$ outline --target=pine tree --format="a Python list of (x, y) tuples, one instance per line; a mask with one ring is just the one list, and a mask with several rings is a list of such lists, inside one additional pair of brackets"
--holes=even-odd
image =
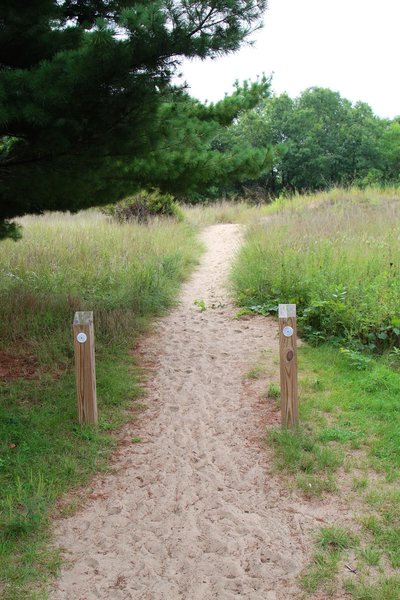
[[(114, 201), (146, 184), (159, 185), (166, 189), (182, 188), (182, 184), (194, 186), (187, 170), (178, 170), (170, 179), (158, 176), (163, 144), (167, 138), (171, 141), (172, 129), (165, 133), (166, 121), (182, 139), (182, 114), (194, 119), (193, 132), (202, 122), (203, 132), (210, 132), (213, 126), (227, 124), (244, 108), (254, 104), (266, 91), (265, 82), (255, 86), (248, 86), (215, 106), (204, 107), (170, 83), (183, 57), (215, 57), (236, 50), (251, 31), (259, 26), (267, 0), (91, 0), (0, 0), (0, 236), (16, 235), (17, 231), (8, 220), (16, 216), (48, 210), (73, 210)], [(170, 156), (161, 170), (165, 173)]]

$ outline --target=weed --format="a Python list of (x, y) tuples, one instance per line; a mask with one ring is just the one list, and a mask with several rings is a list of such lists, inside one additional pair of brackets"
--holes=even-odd
[(315, 553), (311, 564), (302, 576), (300, 580), (301, 585), (307, 592), (312, 593), (316, 592), (319, 588), (319, 587), (331, 582), (335, 577), (338, 571), (340, 556), (338, 552), (335, 553), (320, 551)]
[(391, 350), (388, 355), (388, 360), (389, 366), (396, 370), (400, 370), (400, 348), (395, 346)]
[(318, 533), (317, 538), (317, 546), (326, 551), (333, 552), (341, 551), (353, 547), (355, 544), (356, 540), (353, 535), (349, 533), (346, 529), (336, 526), (330, 526), (328, 527), (322, 527)]
[(360, 491), (366, 489), (368, 485), (368, 481), (367, 477), (363, 477), (359, 478), (353, 478), (353, 480), (352, 487), (353, 491)]
[(281, 394), (280, 387), (279, 385), (275, 383), (271, 383), (268, 388), (267, 394), (269, 398), (274, 399), (279, 399)]
[(253, 367), (247, 372), (245, 377), (248, 379), (257, 379), (262, 375), (264, 371), (264, 367), (261, 365), (256, 365)]
[(194, 305), (198, 307), (201, 313), (207, 310), (207, 307), (205, 302), (204, 299), (195, 299), (194, 301)]
[(371, 357), (365, 355), (358, 351), (357, 351), (341, 347), (340, 351), (345, 357), (348, 361), (350, 365), (358, 370), (367, 370), (370, 365), (372, 361)]
[(376, 547), (372, 546), (367, 546), (360, 550), (360, 557), (370, 566), (378, 566), (381, 557), (381, 553)]

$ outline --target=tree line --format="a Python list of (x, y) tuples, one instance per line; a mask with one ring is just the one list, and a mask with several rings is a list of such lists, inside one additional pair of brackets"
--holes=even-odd
[(28, 1), (0, 0), (0, 237), (18, 237), (18, 227), (10, 220), (27, 213), (39, 213), (49, 210), (72, 210), (112, 203), (141, 189), (157, 188), (189, 202), (258, 187), (267, 198), (286, 190), (317, 190), (334, 184), (399, 183), (400, 120), (379, 119), (365, 103), (352, 104), (335, 92), (319, 88), (308, 89), (298, 98), (271, 95), (271, 80), (262, 76), (258, 81), (236, 84), (234, 92), (215, 104), (204, 104), (191, 97), (184, 85), (173, 84), (181, 59), (213, 58), (236, 51), (251, 32), (261, 26), (267, 0), (34, 0)]
[(226, 188), (211, 188), (208, 192), (211, 196), (230, 192), (257, 191), (258, 196), (273, 197), (283, 191), (298, 192), (322, 190), (337, 185), (349, 185), (364, 186), (374, 184), (400, 184), (400, 116), (391, 120), (376, 116), (369, 105), (363, 102), (352, 103), (338, 93), (326, 88), (313, 87), (306, 90), (296, 98), (290, 98), (286, 93), (265, 98), (253, 109), (241, 115), (214, 143), (227, 150), (243, 141), (255, 148), (268, 150), (268, 165), (258, 177), (235, 182)]

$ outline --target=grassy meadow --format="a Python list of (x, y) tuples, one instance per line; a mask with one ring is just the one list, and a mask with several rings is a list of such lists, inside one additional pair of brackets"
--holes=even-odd
[[(54, 507), (63, 492), (84, 483), (93, 471), (107, 468), (107, 458), (116, 442), (112, 434), (124, 421), (134, 419), (143, 407), (139, 385), (140, 375), (130, 351), (151, 317), (160, 314), (174, 302), (180, 284), (196, 263), (201, 251), (193, 227), (170, 220), (155, 221), (148, 225), (127, 224), (117, 225), (95, 210), (71, 216), (57, 214), (22, 219), (23, 239), (17, 242), (5, 241), (1, 242), (0, 265), (0, 367), (9, 371), (0, 381), (0, 596), (4, 600), (20, 600), (24, 598), (40, 598), (41, 585), (58, 567), (58, 556), (48, 548), (47, 523)], [(93, 310), (95, 318), (96, 357), (99, 421), (98, 428), (79, 426), (76, 421), (75, 386), (73, 367), (72, 321), (75, 310)], [(73, 503), (58, 506), (58, 512), (73, 510)]]
[[(48, 523), (54, 514), (70, 514), (79, 502), (79, 494), (64, 494), (85, 483), (95, 471), (107, 470), (109, 456), (116, 443), (115, 431), (127, 420), (134, 420), (146, 406), (139, 384), (143, 377), (131, 350), (153, 316), (161, 314), (175, 301), (180, 284), (195, 266), (202, 249), (195, 232), (203, 226), (216, 223), (240, 223), (247, 227), (246, 239), (232, 271), (232, 287), (240, 312), (275, 314), (278, 302), (298, 304), (300, 332), (309, 343), (299, 348), (301, 428), (294, 433), (271, 427), (266, 435), (274, 451), (276, 467), (289, 488), (295, 488), (311, 502), (322, 502), (327, 495), (337, 494), (354, 513), (354, 522), (326, 524), (315, 533), (314, 556), (300, 579), (306, 599), (313, 593), (359, 600), (400, 600), (400, 533), (399, 508), (400, 496), (400, 243), (400, 193), (395, 190), (355, 189), (278, 199), (270, 205), (252, 206), (242, 202), (184, 207), (185, 222), (154, 219), (149, 225), (117, 224), (96, 210), (69, 216), (56, 214), (22, 219), (24, 237), (20, 242), (5, 241), (0, 244), (0, 593), (1, 600), (43, 600), (46, 580), (59, 569), (59, 557), (49, 546)], [(75, 310), (94, 310), (99, 424), (96, 428), (77, 425), (71, 324)], [(280, 403), (277, 379), (268, 388), (268, 402)], [(262, 377), (262, 364), (249, 371), (250, 378)], [(357, 578), (347, 570), (346, 564), (356, 568)]]
[(349, 193), (341, 195), (336, 189), (331, 196), (327, 193), (314, 197), (298, 198), (271, 206), (275, 211), (265, 223), (255, 225), (249, 229), (246, 244), (242, 251), (233, 276), (235, 292), (240, 305), (266, 314), (276, 312), (278, 303), (297, 303), (301, 334), (311, 342), (319, 343), (328, 340), (356, 352), (360, 350), (378, 353), (400, 346), (400, 195), (389, 192)]
[[(297, 303), (301, 335), (310, 343), (299, 348), (300, 426), (294, 433), (271, 427), (266, 435), (275, 455), (275, 467), (286, 479), (289, 488), (295, 488), (311, 502), (321, 502), (328, 495), (337, 494), (353, 514), (353, 522), (327, 524), (316, 532), (314, 556), (300, 579), (306, 598), (315, 593), (328, 597), (346, 597), (361, 600), (400, 600), (400, 522), (398, 517), (400, 497), (400, 337), (400, 194), (397, 190), (334, 190), (320, 194), (281, 199), (267, 208), (268, 220), (251, 226), (232, 273), (232, 285), (241, 312), (255, 311), (264, 314), (276, 314), (278, 303)], [(277, 402), (277, 380), (268, 389), (269, 402)], [(356, 569), (356, 576), (351, 574), (346, 566)]]

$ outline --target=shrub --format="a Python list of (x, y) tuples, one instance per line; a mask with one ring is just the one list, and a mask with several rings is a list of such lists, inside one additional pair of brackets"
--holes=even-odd
[(146, 223), (153, 218), (157, 216), (172, 217), (179, 221), (183, 221), (183, 214), (175, 200), (171, 194), (164, 194), (157, 189), (150, 191), (143, 190), (122, 200), (114, 205), (108, 205), (102, 209), (103, 213), (110, 215), (119, 222), (125, 222), (136, 221), (142, 223)]

